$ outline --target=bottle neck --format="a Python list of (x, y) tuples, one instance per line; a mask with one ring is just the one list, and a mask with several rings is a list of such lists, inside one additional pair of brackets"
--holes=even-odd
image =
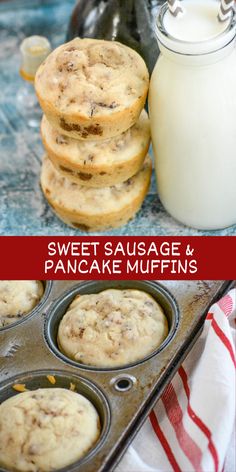
[(189, 1), (188, 5), (188, 9), (180, 19), (172, 17), (167, 4), (164, 4), (160, 11), (155, 23), (157, 38), (161, 45), (178, 54), (194, 56), (205, 55), (216, 53), (232, 42), (236, 35), (236, 15), (232, 14), (231, 19), (224, 23), (220, 23), (217, 19), (217, 3), (211, 1), (201, 2)]
[(225, 59), (235, 50), (236, 44), (236, 37), (234, 37), (230, 43), (221, 48), (216, 51), (204, 54), (192, 54), (194, 55), (188, 54), (180, 53), (171, 50), (164, 45), (159, 43), (160, 50), (164, 57), (173, 61), (180, 64), (190, 66), (203, 66), (210, 65)]

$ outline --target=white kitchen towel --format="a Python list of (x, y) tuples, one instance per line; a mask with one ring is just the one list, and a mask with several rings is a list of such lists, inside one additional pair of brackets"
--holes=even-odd
[(171, 382), (166, 389), (152, 412), (115, 471), (119, 472), (223, 472), (226, 454), (232, 435), (235, 418), (235, 341), (236, 319), (235, 315), (236, 301), (236, 292), (234, 288), (218, 302), (212, 306), (207, 316), (202, 333), (191, 351)]

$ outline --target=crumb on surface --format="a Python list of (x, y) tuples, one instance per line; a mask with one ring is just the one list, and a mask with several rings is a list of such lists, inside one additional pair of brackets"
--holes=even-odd
[(49, 382), (54, 385), (56, 382), (56, 378), (52, 375), (48, 375), (46, 376)]
[(14, 384), (12, 387), (13, 389), (19, 392), (23, 392), (28, 391), (28, 390), (25, 385), (26, 384)]

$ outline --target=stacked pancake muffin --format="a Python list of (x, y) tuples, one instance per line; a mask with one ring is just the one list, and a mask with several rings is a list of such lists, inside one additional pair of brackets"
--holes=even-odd
[(43, 161), (41, 179), (41, 186), (46, 198), (58, 216), (70, 226), (89, 231), (105, 230), (119, 226), (127, 222), (139, 209), (148, 190), (151, 176), (151, 160), (147, 154), (150, 141), (150, 130), (148, 116), (143, 109), (146, 99), (149, 82), (148, 72), (144, 61), (136, 52), (120, 43), (100, 40), (77, 38), (53, 51), (39, 68), (36, 75), (35, 86), (38, 98), (44, 113), (41, 128), (43, 143), (47, 153)]
[(162, 308), (156, 300), (149, 294), (139, 290), (129, 289), (124, 290), (114, 289), (108, 289), (101, 292), (93, 294), (77, 295), (71, 303), (59, 324), (57, 339), (59, 348), (63, 354), (79, 363), (102, 368), (112, 368), (122, 367), (142, 360), (147, 356), (152, 354), (162, 343), (168, 334), (168, 321)]

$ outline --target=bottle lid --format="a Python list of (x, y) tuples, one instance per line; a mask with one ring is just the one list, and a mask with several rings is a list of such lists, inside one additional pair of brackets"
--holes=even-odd
[(41, 64), (51, 51), (51, 47), (50, 43), (46, 37), (40, 36), (32, 36), (25, 38), (22, 42), (20, 46), (21, 55), (22, 63), (21, 61), (20, 73), (22, 77), (26, 80), (30, 81), (34, 81), (35, 74), (40, 64)]

